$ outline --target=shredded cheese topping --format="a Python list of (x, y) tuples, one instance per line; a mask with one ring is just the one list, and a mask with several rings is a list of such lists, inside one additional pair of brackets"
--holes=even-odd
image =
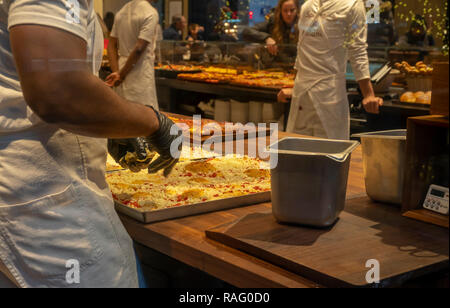
[(161, 172), (154, 174), (148, 174), (146, 170), (139, 173), (133, 173), (127, 170), (114, 172), (107, 175), (107, 181), (116, 200), (130, 207), (144, 211), (155, 210), (171, 207), (202, 203), (209, 201), (271, 191), (270, 174), (268, 164), (258, 159), (246, 157), (226, 156), (198, 162), (184, 161), (177, 164), (168, 178), (164, 178)]

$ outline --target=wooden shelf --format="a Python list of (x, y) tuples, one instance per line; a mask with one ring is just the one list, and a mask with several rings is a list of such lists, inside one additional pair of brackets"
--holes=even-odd
[(449, 216), (430, 211), (426, 209), (418, 209), (414, 210), (411, 210), (404, 213), (403, 212), (403, 216), (414, 219), (429, 223), (443, 227), (449, 228)]
[(431, 184), (434, 184), (448, 187), (448, 177), (449, 121), (448, 116), (444, 116), (432, 115), (433, 116), (414, 117), (408, 119), (408, 130), (405, 169), (405, 181), (403, 191), (402, 211), (404, 216), (440, 226), (449, 228), (449, 220), (448, 216), (433, 212), (423, 208), (423, 202), (426, 195)]
[(417, 125), (431, 126), (436, 127), (449, 128), (449, 120), (448, 116), (434, 115), (430, 115), (428, 116), (423, 116), (408, 118), (412, 121)]

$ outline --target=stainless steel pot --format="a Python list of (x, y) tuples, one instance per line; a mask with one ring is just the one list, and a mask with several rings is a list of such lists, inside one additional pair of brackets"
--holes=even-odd
[(353, 141), (295, 138), (285, 138), (269, 146), (272, 165), (277, 160), (276, 166), (271, 170), (272, 192), (272, 208), (274, 217), (280, 222), (307, 225), (318, 227), (326, 227), (332, 225), (344, 208), (351, 153), (360, 143)]
[(400, 205), (402, 202), (402, 196), (404, 177), (406, 150), (406, 141), (407, 131), (403, 129), (399, 130), (393, 130), (358, 134), (351, 136), (361, 138), (363, 158), (363, 163), (366, 191), (369, 197), (376, 201)]

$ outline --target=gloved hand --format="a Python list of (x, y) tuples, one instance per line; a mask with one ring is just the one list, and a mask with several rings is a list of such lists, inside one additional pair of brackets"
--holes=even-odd
[(108, 150), (110, 154), (118, 164), (120, 164), (123, 168), (131, 170), (133, 172), (138, 172), (148, 167), (155, 155), (155, 153), (152, 153), (146, 140), (140, 137), (141, 138), (123, 139), (108, 139)]
[[(176, 124), (166, 116), (156, 111), (153, 107), (148, 106), (153, 109), (159, 121), (159, 129), (152, 135), (146, 138), (146, 140), (151, 150), (157, 152), (160, 156), (148, 166), (148, 173), (155, 173), (160, 170), (164, 169), (164, 176), (166, 177), (169, 175), (173, 168), (179, 160), (179, 155), (176, 157), (172, 157), (171, 150), (171, 145), (176, 139), (182, 135), (182, 130), (178, 128), (176, 136), (170, 134), (172, 127), (177, 128)], [(178, 147), (179, 153), (181, 153), (182, 147), (182, 142)]]

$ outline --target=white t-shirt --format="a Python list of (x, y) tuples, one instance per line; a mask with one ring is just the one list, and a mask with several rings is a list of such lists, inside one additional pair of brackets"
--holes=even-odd
[(31, 111), (24, 100), (10, 45), (9, 34), (9, 29), (14, 26), (24, 24), (33, 24), (53, 27), (70, 32), (86, 41), (88, 45), (86, 60), (92, 63), (93, 73), (98, 73), (101, 64), (103, 45), (103, 36), (93, 8), (93, 1), (89, 0), (0, 0), (0, 135), (3, 133), (23, 131), (42, 121)]
[(150, 43), (146, 50), (146, 54), (144, 58), (153, 62), (155, 57), (155, 53), (156, 42), (158, 35), (159, 15), (155, 8), (146, 0), (133, 0), (132, 2), (128, 3), (117, 13), (111, 34), (111, 36), (117, 38), (119, 43), (119, 55), (122, 57), (128, 57), (131, 52), (134, 48), (138, 39), (142, 39)]

